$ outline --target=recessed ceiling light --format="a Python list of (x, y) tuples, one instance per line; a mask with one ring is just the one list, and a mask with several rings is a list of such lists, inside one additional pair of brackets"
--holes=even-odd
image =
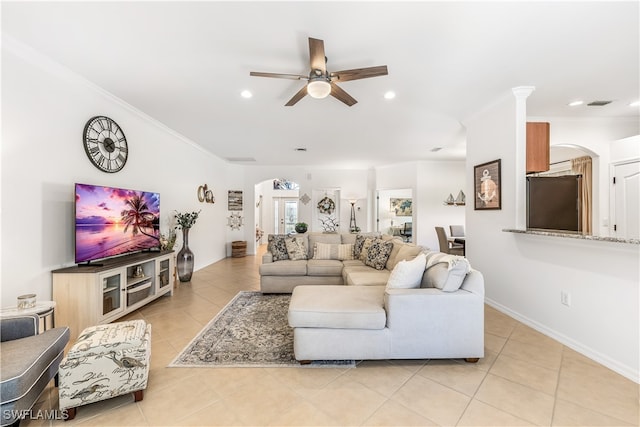
[(388, 91), (384, 94), (384, 98), (390, 100), (390, 99), (394, 99), (396, 97), (396, 93), (392, 91)]
[(634, 101), (636, 102), (632, 102), (628, 105), (631, 107), (636, 107), (640, 106), (640, 101)]
[(248, 99), (252, 97), (252, 93), (248, 90), (244, 90), (241, 92), (241, 96), (246, 99)]
[(574, 106), (578, 106), (583, 104), (584, 102), (582, 100), (579, 100), (571, 102), (567, 105), (572, 107)]

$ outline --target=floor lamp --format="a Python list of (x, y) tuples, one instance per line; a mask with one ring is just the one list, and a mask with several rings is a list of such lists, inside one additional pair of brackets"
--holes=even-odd
[(357, 200), (349, 200), (351, 207), (350, 228), (350, 232), (355, 232), (359, 231), (359, 229), (356, 224), (355, 207)]

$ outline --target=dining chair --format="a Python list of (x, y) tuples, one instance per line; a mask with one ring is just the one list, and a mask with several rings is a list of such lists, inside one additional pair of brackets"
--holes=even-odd
[(451, 237), (464, 237), (465, 235), (465, 230), (464, 225), (451, 225), (449, 226), (450, 230), (450, 233)]
[(435, 227), (441, 252), (449, 254), (456, 255), (464, 256), (464, 245), (455, 243), (449, 241), (447, 237), (446, 233), (443, 227)]

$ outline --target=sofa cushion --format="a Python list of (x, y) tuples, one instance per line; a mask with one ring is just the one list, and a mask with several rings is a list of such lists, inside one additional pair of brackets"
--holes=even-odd
[(316, 243), (335, 244), (341, 244), (341, 235), (337, 233), (326, 233), (314, 232), (309, 234), (308, 239), (309, 251), (308, 255), (309, 259), (313, 258), (313, 253)]
[(370, 247), (368, 248), (366, 260), (364, 261), (365, 265), (375, 268), (377, 270), (381, 270), (385, 268), (388, 259), (392, 249), (393, 249), (393, 243), (390, 241), (385, 241), (381, 239), (377, 239), (372, 242)]
[(287, 235), (282, 234), (280, 235), (268, 234), (268, 243), (267, 250), (271, 253), (273, 257), (273, 261), (285, 260), (289, 259), (285, 241)]
[(339, 276), (342, 274), (343, 264), (338, 260), (332, 260), (312, 259), (307, 262), (307, 274), (310, 276)]
[(361, 247), (359, 258), (361, 261), (365, 262), (367, 258), (368, 251), (371, 246), (378, 238), (376, 237), (365, 237)]
[(259, 274), (262, 276), (303, 276), (307, 274), (307, 260), (295, 260), (297, 261), (286, 260), (277, 262), (259, 265)]
[(430, 252), (425, 256), (427, 257), (426, 268), (422, 282), (422, 287), (434, 287), (440, 289), (445, 292), (453, 292), (459, 289), (467, 275), (471, 270), (470, 264), (466, 258), (437, 252)]
[(306, 245), (306, 238), (300, 237), (287, 237), (285, 240), (286, 249), (288, 254), (289, 259), (294, 261), (297, 260), (306, 260), (308, 257), (308, 253)]
[(388, 270), (377, 270), (367, 267), (367, 271), (355, 271), (349, 272), (346, 276), (345, 284), (353, 286), (386, 286), (390, 273)]
[(326, 260), (353, 260), (353, 244), (335, 244), (315, 243), (313, 259)]
[(416, 245), (404, 243), (399, 249), (398, 253), (392, 261), (390, 256), (390, 259), (387, 265), (387, 269), (392, 270), (399, 261), (406, 260), (410, 260), (415, 258), (422, 251), (421, 247)]
[(386, 313), (383, 307), (385, 287), (352, 288), (341, 286), (299, 286), (294, 289), (291, 298), (288, 314), (288, 320), (291, 327), (329, 328), (340, 329), (373, 329), (378, 330), (386, 327)]
[(398, 263), (390, 274), (387, 284), (387, 289), (398, 288), (419, 288), (421, 284), (422, 278), (425, 271), (426, 261), (426, 256), (422, 252), (411, 261), (403, 260)]

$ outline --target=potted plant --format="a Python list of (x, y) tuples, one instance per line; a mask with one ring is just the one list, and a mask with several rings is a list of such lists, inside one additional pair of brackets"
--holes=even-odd
[(301, 234), (307, 232), (308, 229), (308, 225), (305, 223), (303, 222), (299, 222), (295, 224), (295, 230), (296, 232)]

